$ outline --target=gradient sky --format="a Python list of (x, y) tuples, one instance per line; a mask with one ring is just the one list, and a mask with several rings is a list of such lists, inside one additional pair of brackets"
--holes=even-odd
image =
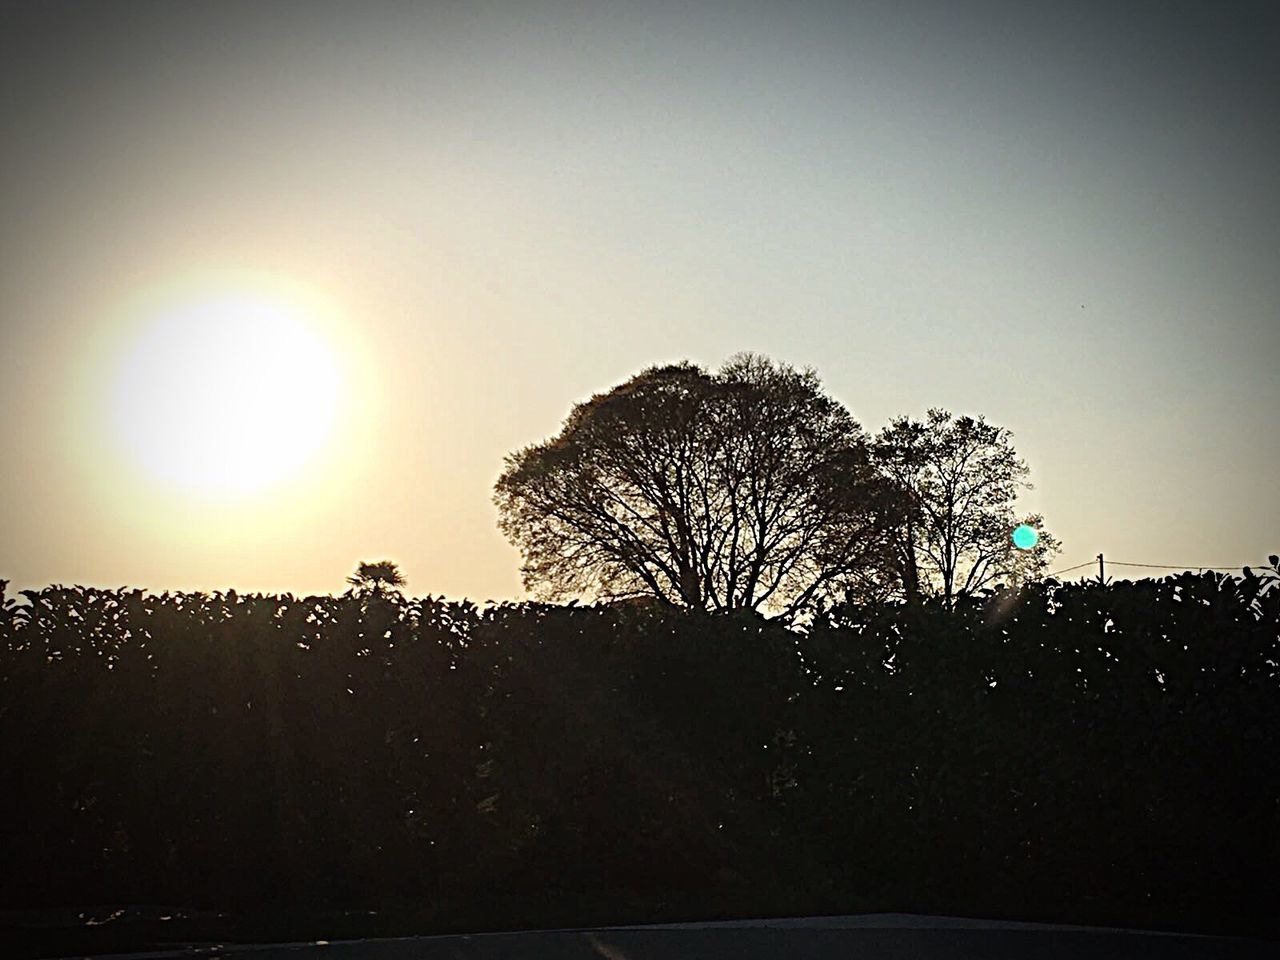
[[(48, 583), (337, 592), (358, 559), (397, 559), (415, 592), (488, 599), (519, 596), (518, 557), (497, 532), (490, 493), (506, 452), (554, 433), (572, 404), (653, 363), (686, 358), (714, 366), (741, 349), (812, 367), (869, 430), (935, 405), (1011, 427), (1037, 487), (1025, 501), (1065, 543), (1060, 568), (1093, 558), (1198, 565), (1257, 563), (1280, 548), (1280, 41), (1273, 4), (1196, 3), (543, 3), (8, 3), (0, 30), (0, 574), (22, 587)], [(292, 483), (237, 502), (147, 483), (116, 458), (100, 416), (102, 383), (150, 290), (218, 272), (247, 272), (306, 287), (338, 319), (332, 342), (350, 359), (349, 423), (326, 455)]]

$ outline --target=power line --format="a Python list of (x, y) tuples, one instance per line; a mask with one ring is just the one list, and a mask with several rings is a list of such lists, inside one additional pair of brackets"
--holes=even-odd
[(1114, 561), (1108, 560), (1107, 562), (1115, 565), (1159, 569), (1196, 570), (1227, 571), (1242, 570), (1245, 565), (1226, 567), (1188, 564), (1184, 565), (1162, 565)]
[[(1230, 572), (1243, 570), (1244, 565), (1234, 566), (1229, 567), (1191, 564), (1173, 565), (1167, 565), (1106, 560), (1110, 565), (1156, 569), (1179, 570), (1190, 572), (1192, 570), (1203, 571)], [(1056, 577), (1062, 574), (1069, 573), (1093, 565), (1093, 561), (1090, 561), (1043, 575), (1046, 578)]]
[(1093, 564), (1091, 561), (1044, 575), (1047, 577), (1054, 577), (1060, 574), (1071, 572)]

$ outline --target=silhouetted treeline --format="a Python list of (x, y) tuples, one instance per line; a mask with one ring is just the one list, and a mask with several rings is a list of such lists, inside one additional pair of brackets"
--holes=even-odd
[(377, 591), (318, 597), (167, 594), (52, 587), (3, 601), (0, 622), (1, 908), (107, 903), (163, 903), (234, 910), (413, 909), (424, 928), (546, 926), (681, 918), (890, 910), (1273, 934), (1280, 846), (1280, 593), (1273, 572), (1241, 579), (1208, 574), (1108, 585), (1037, 584), (944, 608), (932, 602), (832, 609), (797, 631), (748, 613), (715, 616), (637, 602), (591, 607), (520, 604), (486, 608)]

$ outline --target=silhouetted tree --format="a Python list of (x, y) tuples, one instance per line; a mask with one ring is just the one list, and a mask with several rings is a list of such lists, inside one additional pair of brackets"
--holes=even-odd
[(674, 605), (711, 610), (767, 609), (788, 617), (880, 558), (892, 505), (888, 489), (872, 466), (864, 433), (846, 409), (823, 391), (816, 374), (750, 355), (738, 355), (713, 374), (689, 363), (650, 368), (608, 392), (575, 406), (557, 437), (510, 454), (494, 493), (502, 530), (522, 552), (524, 583), (546, 597), (586, 594), (606, 598), (648, 594)]
[[(946, 602), (1000, 583), (1015, 585), (1040, 575), (1060, 544), (1044, 527), (1040, 515), (1016, 516), (1015, 503), (1020, 490), (1029, 489), (1027, 465), (1013, 451), (1011, 431), (987, 423), (983, 417), (954, 416), (945, 410), (930, 409), (924, 422), (905, 417), (896, 419), (879, 433), (873, 447), (875, 463), (904, 495), (905, 510), (893, 540), (893, 561), (898, 585), (908, 598), (939, 594)], [(1010, 536), (1017, 525), (1025, 523), (1036, 529), (1040, 537), (1033, 550), (1016, 549)]]
[(396, 563), (384, 560), (375, 562), (360, 562), (355, 573), (347, 577), (347, 583), (359, 591), (384, 592), (388, 590), (396, 590), (404, 586), (406, 582)]

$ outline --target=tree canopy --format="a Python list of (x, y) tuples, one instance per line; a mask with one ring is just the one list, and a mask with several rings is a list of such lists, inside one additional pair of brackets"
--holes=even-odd
[(347, 583), (357, 591), (364, 592), (383, 592), (389, 590), (397, 590), (405, 585), (406, 581), (395, 562), (387, 560), (371, 562), (359, 562), (356, 572), (347, 577)]
[[(1059, 545), (1038, 514), (1018, 515), (1019, 492), (1030, 488), (1027, 466), (1013, 448), (1011, 431), (976, 417), (931, 408), (924, 420), (897, 417), (871, 441), (846, 408), (826, 393), (815, 373), (742, 353), (713, 373), (688, 362), (648, 368), (615, 388), (574, 407), (557, 436), (510, 454), (494, 492), (502, 531), (521, 550), (524, 584), (543, 598), (648, 596), (678, 606), (716, 611), (754, 609), (792, 616), (832, 598), (937, 595), (947, 602), (1000, 585), (1013, 586), (1042, 576)], [(1037, 542), (1021, 550), (1010, 538), (1020, 523), (1036, 530)]]
[(815, 373), (742, 353), (713, 373), (689, 362), (653, 367), (573, 408), (557, 436), (511, 454), (494, 492), (502, 531), (522, 551), (524, 584), (548, 599), (581, 594), (603, 598), (649, 595), (672, 605), (716, 611), (767, 609), (789, 617), (823, 595), (836, 593), (869, 565), (880, 565), (897, 506), (892, 489), (873, 466), (865, 433), (849, 412), (824, 391)]
[[(873, 449), (875, 462), (900, 492), (905, 511), (893, 538), (892, 560), (896, 582), (908, 598), (937, 594), (947, 601), (1001, 583), (1012, 585), (1043, 575), (1048, 559), (1058, 550), (1058, 541), (1044, 529), (1041, 515), (1017, 516), (1015, 509), (1018, 492), (1030, 488), (1027, 465), (1015, 454), (1010, 431), (989, 423), (982, 417), (956, 416), (942, 409), (930, 409), (924, 421), (903, 417), (894, 420), (877, 435)], [(1039, 539), (1030, 550), (1017, 549), (1010, 536), (1020, 523), (1036, 529)]]

